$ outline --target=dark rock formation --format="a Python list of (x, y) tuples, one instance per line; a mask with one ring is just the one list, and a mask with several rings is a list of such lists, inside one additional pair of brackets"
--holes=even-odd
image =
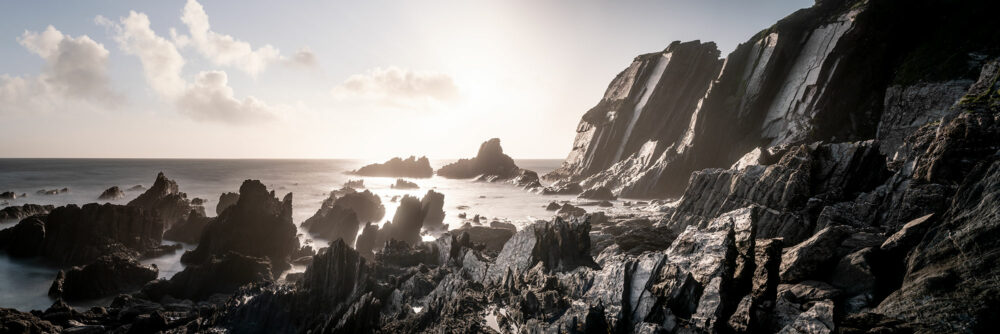
[(57, 263), (67, 265), (80, 265), (92, 262), (102, 255), (116, 253), (129, 254), (135, 256), (159, 251), (163, 228), (162, 222), (140, 208), (108, 204), (88, 204), (81, 207), (70, 205), (53, 209), (44, 219), (34, 217), (23, 220), (13, 227), (0, 232), (0, 240), (11, 240), (5, 246), (11, 255), (27, 257), (39, 255)]
[(0, 193), (0, 199), (11, 200), (16, 199), (17, 197), (16, 193), (10, 191), (7, 191)]
[(400, 204), (395, 213), (392, 220), (384, 224), (379, 230), (375, 241), (375, 245), (383, 245), (385, 241), (393, 239), (403, 241), (412, 244), (420, 243), (421, 239), (420, 232), (422, 228), (426, 214), (422, 209), (421, 201), (415, 197), (406, 195), (400, 200)]
[(191, 244), (198, 243), (205, 228), (212, 219), (204, 216), (199, 212), (193, 209), (188, 215), (185, 221), (176, 223), (164, 232), (163, 238), (166, 240), (177, 241)]
[[(210, 260), (198, 264), (190, 265), (170, 279), (167, 284), (167, 290), (169, 294), (177, 298), (197, 300), (202, 300), (214, 294), (230, 294), (234, 292), (240, 287), (249, 283), (273, 280), (271, 262), (264, 258), (248, 256), (234, 252), (227, 253), (213, 256)], [(242, 190), (240, 194), (245, 194)]]
[(549, 211), (554, 211), (558, 210), (563, 206), (558, 203), (554, 202), (550, 202), (546, 207), (546, 210)]
[(156, 267), (143, 266), (137, 261), (129, 257), (114, 254), (99, 257), (96, 261), (81, 267), (74, 267), (65, 271), (60, 271), (49, 292), (50, 296), (54, 298), (62, 298), (66, 300), (82, 300), (93, 299), (136, 290), (142, 287), (145, 283), (156, 279), (158, 272)]
[(397, 157), (389, 160), (381, 164), (370, 164), (349, 173), (351, 174), (365, 176), (388, 177), (430, 178), (434, 172), (429, 163), (429, 160), (425, 157), (416, 158), (415, 156), (411, 156), (405, 160)]
[[(187, 198), (187, 194), (179, 191), (179, 186), (175, 181), (168, 179), (161, 171), (157, 176), (152, 187), (142, 194), (128, 203), (128, 206), (140, 208), (157, 215), (162, 221), (165, 227), (169, 227), (180, 222), (186, 221), (188, 215), (192, 209), (196, 209), (199, 207), (193, 207)], [(202, 215), (204, 215), (203, 208), (202, 209)]]
[(489, 252), (499, 252), (507, 241), (515, 234), (516, 229), (481, 226), (475, 226), (467, 225), (457, 229), (449, 231), (452, 234), (461, 236), (469, 241), (473, 245), (482, 245), (483, 249)]
[[(367, 190), (363, 192), (358, 192), (350, 188), (341, 188), (343, 189), (331, 192), (330, 196), (323, 201), (320, 208), (313, 217), (321, 217), (332, 207), (337, 206), (354, 211), (358, 221), (364, 222), (381, 220), (385, 214), (385, 209), (379, 197)], [(312, 217), (303, 222), (304, 226), (312, 225)]]
[(436, 192), (432, 190), (428, 190), (421, 200), (421, 211), (424, 215), (423, 222), (423, 228), (430, 230), (439, 230), (447, 228), (443, 223), (445, 213), (443, 209), (444, 203), (444, 194)]
[(220, 216), (224, 210), (234, 205), (238, 202), (239, 198), (239, 194), (237, 193), (228, 192), (220, 195), (218, 203), (216, 207), (216, 214)]
[(566, 217), (572, 217), (581, 216), (586, 214), (586, 210), (582, 208), (572, 205), (568, 203), (564, 203), (557, 213), (561, 216)]
[(14, 309), (4, 308), (0, 308), (0, 332), (7, 333), (41, 334), (48, 333), (56, 333), (63, 329), (55, 325), (48, 321), (41, 319), (37, 316), (31, 313), (20, 312)]
[(112, 201), (122, 199), (125, 197), (125, 193), (118, 186), (114, 186), (107, 189), (100, 194), (98, 198), (100, 200), (107, 200)]
[(419, 186), (415, 183), (407, 181), (403, 179), (397, 179), (395, 183), (396, 184), (391, 185), (391, 188), (396, 189), (419, 189)]
[(360, 223), (356, 213), (351, 209), (340, 206), (334, 205), (325, 210), (321, 210), (315, 215), (311, 217), (302, 223), (302, 227), (307, 229), (310, 233), (317, 236), (331, 241), (341, 239), (348, 245), (353, 245), (358, 234)]
[(257, 180), (247, 180), (240, 186), (240, 197), (236, 205), (226, 210), (206, 226), (196, 249), (186, 252), (182, 257), (182, 262), (191, 265), (206, 264), (214, 258), (234, 252), (253, 257), (268, 258), (274, 272), (279, 273), (289, 268), (292, 254), (299, 249), (296, 227), (292, 222), (292, 197), (289, 192), (280, 202), (272, 192), (268, 192), (265, 186)]
[(12, 206), (3, 208), (0, 212), (0, 221), (15, 220), (20, 220), (31, 216), (40, 215), (45, 215), (55, 207), (50, 205), (25, 204), (21, 206)]
[(135, 185), (135, 186), (128, 188), (127, 191), (144, 191), (147, 189), (142, 185)]
[(498, 138), (494, 138), (482, 143), (475, 158), (469, 159), (462, 159), (456, 162), (441, 167), (437, 172), (438, 175), (448, 178), (471, 178), (482, 175), (493, 176), (506, 179), (514, 177), (518, 175), (520, 170), (509, 156), (504, 154)]

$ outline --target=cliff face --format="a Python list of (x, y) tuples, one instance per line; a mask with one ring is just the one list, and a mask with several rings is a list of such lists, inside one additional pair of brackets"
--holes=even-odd
[(996, 24), (981, 13), (982, 3), (951, 4), (940, 1), (824, 1), (786, 17), (739, 46), (722, 61), (713, 43), (672, 43), (664, 52), (640, 56), (611, 83), (602, 101), (583, 116), (571, 151), (561, 168), (545, 176), (551, 180), (566, 179), (580, 182), (584, 187), (607, 186), (624, 197), (676, 197), (683, 193), (692, 172), (707, 168), (728, 167), (750, 150), (817, 142), (840, 142), (875, 139), (884, 142), (881, 152), (894, 160), (904, 137), (920, 126), (949, 115), (951, 104), (967, 90), (987, 57), (996, 54)]

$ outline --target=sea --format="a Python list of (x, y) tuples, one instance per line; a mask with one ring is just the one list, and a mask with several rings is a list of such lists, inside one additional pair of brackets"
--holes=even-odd
[[(49, 204), (57, 206), (98, 202), (98, 196), (109, 187), (118, 186), (124, 190), (136, 185), (151, 186), (159, 171), (177, 182), (181, 191), (187, 193), (188, 198), (204, 198), (207, 215), (214, 216), (220, 193), (238, 191), (241, 184), (246, 179), (260, 180), (280, 198), (287, 193), (293, 193), (293, 220), (297, 225), (314, 214), (332, 190), (340, 189), (347, 180), (363, 179), (367, 189), (380, 196), (386, 208), (386, 220), (391, 220), (399, 203), (391, 201), (391, 197), (409, 195), (421, 197), (430, 189), (444, 194), (445, 223), (455, 229), (466, 222), (458, 216), (463, 212), (470, 218), (477, 214), (490, 220), (499, 219), (513, 223), (520, 228), (537, 220), (551, 218), (552, 214), (543, 207), (551, 201), (574, 200), (574, 196), (545, 196), (527, 191), (506, 183), (490, 183), (434, 177), (425, 179), (408, 179), (421, 187), (413, 190), (392, 189), (396, 178), (382, 177), (359, 177), (345, 173), (374, 161), (342, 159), (318, 160), (136, 159), (0, 159), (0, 192), (13, 191), (19, 196), (0, 205)], [(12, 259), (0, 251), (0, 307), (17, 309), (23, 311), (47, 309), (55, 301), (46, 294), (59, 269), (38, 260)], [(179, 259), (183, 251), (172, 254), (140, 261), (146, 264), (156, 264), (161, 278), (169, 278), (184, 268)], [(519, 167), (533, 170), (543, 175), (559, 167), (561, 160), (515, 160)], [(329, 241), (314, 238), (300, 229), (300, 240), (318, 249), (326, 246)], [(108, 304), (110, 298), (70, 304), (79, 309)], [(123, 205), (138, 196), (142, 191), (126, 191), (126, 198), (110, 202)], [(38, 195), (36, 191), (67, 188), (67, 192), (54, 195)], [(431, 160), (435, 169), (454, 160)], [(17, 221), (0, 222), (0, 229), (12, 227)], [(296, 266), (290, 272), (304, 271), (304, 267)], [(184, 245), (184, 250), (193, 249), (195, 245)], [(425, 240), (432, 240), (434, 235), (424, 235)]]

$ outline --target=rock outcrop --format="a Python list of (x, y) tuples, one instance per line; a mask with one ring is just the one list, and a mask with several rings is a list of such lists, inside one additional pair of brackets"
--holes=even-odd
[(163, 238), (166, 240), (177, 241), (192, 244), (198, 243), (205, 228), (209, 224), (212, 219), (204, 216), (199, 212), (193, 209), (188, 215), (185, 221), (176, 223), (164, 232)]
[(156, 267), (144, 266), (134, 259), (129, 257), (114, 254), (99, 257), (96, 261), (81, 267), (74, 267), (68, 270), (59, 272), (49, 291), (49, 295), (54, 298), (62, 298), (69, 301), (94, 299), (126, 292), (136, 291), (149, 281), (156, 279), (158, 272)]
[(509, 156), (504, 154), (498, 138), (494, 138), (485, 142), (481, 145), (477, 154), (474, 158), (468, 159), (462, 159), (456, 162), (441, 167), (437, 172), (438, 175), (448, 178), (473, 178), (481, 175), (496, 176), (502, 178), (510, 178), (516, 176), (520, 170)]
[(433, 176), (434, 171), (430, 165), (429, 160), (425, 157), (417, 158), (411, 155), (408, 159), (403, 159), (396, 157), (389, 160), (381, 164), (376, 163), (364, 166), (354, 171), (349, 174), (364, 176), (389, 177), (426, 178)]
[(391, 188), (396, 189), (419, 189), (419, 187), (416, 183), (407, 181), (403, 179), (397, 179), (395, 183), (396, 184), (391, 185)]
[(162, 220), (164, 226), (168, 228), (173, 225), (180, 222), (186, 221), (189, 213), (194, 209), (199, 209), (204, 217), (204, 209), (201, 207), (195, 207), (191, 205), (186, 193), (180, 192), (178, 184), (175, 181), (168, 179), (161, 171), (157, 176), (152, 187), (128, 203), (127, 205), (133, 207), (141, 208), (146, 211), (153, 213)]
[(272, 271), (272, 262), (265, 258), (249, 256), (234, 252), (229, 252), (224, 254), (213, 256), (207, 261), (190, 265), (167, 281), (163, 283), (166, 293), (176, 298), (198, 300), (203, 300), (214, 294), (231, 294), (244, 285), (251, 283), (269, 281), (273, 280)]
[(0, 221), (20, 220), (31, 216), (40, 215), (45, 215), (55, 207), (50, 205), (25, 204), (20, 206), (11, 206), (3, 208), (0, 212)]
[(239, 194), (237, 193), (228, 192), (220, 195), (218, 203), (216, 207), (216, 214), (221, 215), (223, 211), (228, 208), (235, 205), (239, 199)]
[(100, 200), (106, 200), (110, 201), (119, 200), (125, 198), (125, 192), (117, 186), (114, 186), (107, 189), (100, 194), (98, 198)]
[(219, 257), (234, 252), (247, 256), (264, 258), (268, 259), (272, 270), (278, 274), (290, 268), (291, 255), (300, 248), (296, 228), (292, 221), (292, 194), (287, 194), (282, 200), (278, 200), (273, 191), (269, 192), (261, 182), (256, 180), (247, 180), (240, 186), (240, 196), (238, 202), (209, 223), (205, 227), (196, 249), (186, 252), (182, 257), (182, 262), (191, 265), (198, 265), (208, 263), (215, 257)]
[(6, 239), (11, 241), (3, 244), (12, 255), (25, 257), (40, 256), (62, 265), (83, 265), (89, 263), (106, 254), (119, 253), (137, 256), (159, 252), (164, 228), (161, 221), (151, 214), (139, 208), (109, 204), (100, 205), (92, 203), (80, 207), (73, 205), (56, 208), (43, 218), (33, 217), (23, 220), (15, 226), (0, 232), (0, 240)]

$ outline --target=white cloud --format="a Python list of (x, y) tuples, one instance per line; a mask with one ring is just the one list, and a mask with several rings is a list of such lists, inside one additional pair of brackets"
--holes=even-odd
[(197, 120), (212, 121), (231, 123), (245, 123), (271, 119), (274, 117), (273, 109), (258, 99), (251, 96), (241, 101), (234, 97), (233, 90), (228, 84), (228, 77), (226, 73), (221, 71), (208, 71), (199, 73), (194, 83), (178, 100), (178, 104), (181, 108), (182, 112)]
[(221, 71), (200, 72), (196, 77), (194, 83), (189, 84), (182, 78), (181, 73), (185, 62), (175, 44), (156, 34), (150, 27), (150, 21), (145, 14), (132, 11), (128, 17), (122, 18), (116, 23), (99, 16), (96, 20), (99, 24), (107, 26), (116, 33), (115, 39), (122, 50), (139, 58), (142, 64), (147, 82), (160, 96), (176, 104), (180, 113), (197, 120), (230, 123), (244, 123), (274, 118), (275, 111), (261, 100), (251, 96), (241, 100), (236, 99), (232, 88), (228, 86), (228, 75)]
[(37, 77), (0, 75), (0, 110), (46, 111), (56, 109), (80, 108), (79, 102), (98, 107), (112, 108), (118, 106), (124, 99), (111, 89), (110, 80), (107, 69), (109, 52), (102, 44), (96, 42), (87, 36), (73, 37), (64, 34), (52, 26), (48, 26), (43, 32), (25, 31), (23, 35), (17, 39), (22, 46), (45, 60), (45, 65), (42, 71)]
[(271, 63), (282, 59), (279, 50), (268, 44), (254, 50), (248, 42), (238, 40), (231, 35), (221, 34), (211, 30), (209, 18), (202, 5), (195, 0), (189, 0), (184, 7), (181, 19), (188, 28), (190, 35), (186, 36), (171, 32), (175, 41), (180, 47), (192, 46), (202, 55), (217, 65), (232, 66), (255, 76), (264, 70)]
[(444, 73), (425, 71), (414, 71), (392, 67), (387, 68), (376, 68), (364, 74), (353, 75), (340, 85), (333, 88), (332, 92), (338, 99), (357, 99), (370, 100), (393, 106), (413, 107), (430, 103), (455, 102), (460, 96), (459, 89), (452, 77)]
[(303, 47), (294, 54), (291, 58), (286, 60), (286, 63), (290, 65), (304, 67), (314, 67), (318, 65), (317, 57), (313, 51), (307, 47)]

